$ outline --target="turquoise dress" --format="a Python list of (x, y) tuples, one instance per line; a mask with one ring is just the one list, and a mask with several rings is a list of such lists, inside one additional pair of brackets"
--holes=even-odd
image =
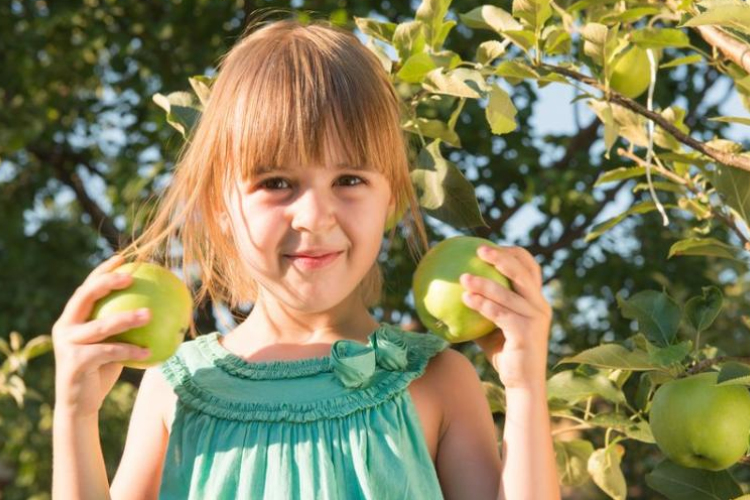
[(368, 343), (341, 339), (332, 344), (329, 356), (285, 361), (249, 362), (225, 349), (219, 342), (219, 331), (183, 343), (175, 354), (159, 367), (178, 397), (162, 475), (159, 498), (163, 500), (274, 499), (411, 500), (443, 498), (436, 472), (426, 444), (421, 424), (407, 386), (423, 374), (430, 358), (449, 346), (448, 342), (431, 333), (416, 333), (383, 322), (368, 337)]

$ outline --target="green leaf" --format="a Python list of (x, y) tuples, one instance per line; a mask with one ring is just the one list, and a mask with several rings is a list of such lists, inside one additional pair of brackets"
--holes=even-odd
[(717, 380), (717, 385), (750, 385), (750, 364), (734, 361), (728, 361), (721, 364), (721, 368)]
[(653, 7), (635, 7), (619, 13), (608, 14), (600, 18), (600, 22), (605, 23), (613, 23), (617, 22), (628, 23), (639, 20), (647, 16), (651, 16), (660, 12), (660, 9)]
[(619, 134), (619, 125), (615, 122), (611, 106), (607, 105), (602, 110), (601, 116), (605, 129), (604, 135), (605, 149), (605, 158), (610, 159), (610, 151), (617, 139)]
[(22, 356), (29, 360), (52, 351), (53, 347), (52, 337), (49, 335), (40, 335), (33, 338), (25, 344), (22, 352)]
[(665, 458), (649, 473), (645, 476), (647, 485), (670, 500), (713, 500), (730, 499), (743, 494), (740, 487), (727, 470), (717, 472), (694, 468), (688, 468), (680, 466)]
[(604, 24), (591, 22), (586, 24), (581, 30), (581, 34), (584, 39), (584, 53), (595, 63), (601, 67), (606, 67), (606, 63), (611, 60), (616, 50), (618, 43), (618, 27), (617, 25), (611, 29)]
[(506, 92), (497, 85), (493, 85), (490, 93), (489, 100), (486, 110), (486, 118), (491, 127), (492, 133), (498, 135), (514, 131), (517, 125), (515, 119), (517, 111), (510, 98)]
[(647, 148), (648, 140), (646, 133), (646, 120), (642, 116), (631, 111), (619, 105), (600, 100), (591, 100), (586, 103), (604, 123), (605, 119), (605, 110), (610, 106), (613, 118), (618, 127), (618, 134), (635, 145)]
[(407, 21), (397, 25), (393, 37), (392, 43), (398, 54), (401, 61), (405, 61), (411, 56), (425, 51), (426, 43), (426, 38), (424, 24), (416, 20), (414, 21)]
[[(678, 106), (669, 106), (659, 114), (678, 129), (687, 135), (691, 135), (689, 129), (684, 123), (684, 119), (686, 115), (686, 111)], [(681, 143), (673, 136), (660, 127), (655, 128), (654, 140), (656, 144), (665, 149), (679, 152), (681, 148)]]
[(440, 67), (430, 71), (425, 77), (423, 84), (423, 88), (433, 93), (449, 95), (460, 97), (475, 98), (481, 98), (489, 89), (485, 79), (479, 71), (473, 69), (461, 67), (453, 69), (444, 74), (444, 68)]
[(416, 20), (421, 21), (425, 28), (425, 34), (427, 43), (435, 50), (439, 48), (448, 32), (455, 24), (455, 20), (447, 23), (443, 21), (447, 13), (450, 4), (450, 0), (422, 0), (416, 12), (415, 16)]
[(461, 141), (455, 130), (451, 129), (446, 123), (441, 120), (436, 120), (421, 118), (414, 120), (408, 120), (401, 125), (403, 129), (423, 136), (441, 140), (457, 148), (461, 148)]
[(632, 420), (624, 414), (611, 412), (609, 413), (601, 413), (588, 420), (589, 423), (598, 427), (612, 428), (628, 436), (643, 442), (650, 443), (655, 442), (648, 422), (643, 420), (636, 422)]
[(206, 105), (210, 96), (210, 90), (216, 77), (210, 77), (203, 75), (197, 75), (199, 76), (189, 77), (189, 82), (200, 102), (201, 108)]
[(474, 29), (485, 29), (492, 30), (500, 34), (504, 31), (509, 30), (523, 30), (523, 25), (516, 20), (510, 13), (498, 7), (491, 5), (483, 5), (472, 10), (464, 14), (459, 14), (459, 18), (465, 26)]
[(627, 493), (627, 485), (621, 467), (621, 453), (624, 453), (624, 447), (616, 442), (612, 442), (608, 447), (595, 450), (590, 457), (588, 463), (588, 470), (595, 484), (607, 494), (611, 498), (615, 500), (625, 500)]
[(421, 83), (427, 74), (438, 67), (429, 53), (421, 52), (416, 54), (409, 56), (403, 64), (397, 73), (396, 76), (403, 81), (416, 84)]
[(671, 47), (678, 48), (691, 46), (687, 33), (681, 30), (672, 28), (642, 28), (631, 33), (631, 41), (635, 44), (643, 48), (662, 48)]
[(671, 246), (669, 251), (668, 258), (678, 255), (709, 256), (738, 260), (734, 254), (735, 248), (720, 241), (714, 238), (708, 237), (706, 238), (692, 237), (678, 241)]
[(536, 36), (532, 31), (526, 30), (506, 30), (502, 32), (503, 36), (510, 40), (526, 53), (528, 53), (532, 47), (534, 47), (536, 40)]
[(521, 61), (513, 60), (504, 60), (497, 65), (494, 72), (495, 75), (504, 77), (510, 84), (518, 84), (520, 80), (529, 79), (539, 79), (539, 74), (534, 69)]
[(691, 55), (675, 59), (667, 63), (661, 64), (659, 67), (660, 69), (676, 67), (681, 65), (692, 64), (698, 63), (703, 61), (703, 55), (698, 54)]
[[(614, 227), (620, 223), (628, 217), (632, 215), (647, 213), (658, 209), (653, 201), (645, 201), (632, 206), (631, 208), (624, 212), (592, 227), (585, 237), (585, 242), (589, 242), (597, 238), (613, 227)], [(663, 203), (664, 208), (674, 208), (675, 204)]]
[(387, 73), (390, 74), (392, 73), (393, 62), (390, 57), (383, 48), (379, 45), (375, 43), (373, 38), (369, 38), (365, 43), (365, 45), (370, 51), (374, 53)]
[(506, 413), (506, 406), (505, 391), (503, 387), (487, 381), (481, 381), (482, 385), (492, 413)]
[(488, 227), (482, 216), (476, 196), (474, 186), (467, 180), (456, 166), (442, 157), (439, 147), (440, 141), (436, 139), (420, 151), (417, 160), (417, 167), (409, 174), (415, 187), (420, 206), (424, 208), (427, 214), (456, 228), (473, 227)]
[(649, 343), (647, 347), (649, 358), (655, 365), (665, 368), (678, 367), (688, 354), (692, 347), (692, 340), (687, 340), (676, 344), (670, 345), (663, 347), (657, 347)]
[(524, 20), (533, 31), (540, 32), (547, 20), (551, 17), (552, 11), (550, 4), (550, 0), (513, 0), (512, 8), (512, 12), (515, 17)]
[(687, 27), (706, 25), (717, 25), (732, 28), (740, 31), (746, 34), (750, 34), (750, 6), (746, 2), (738, 1), (720, 3), (697, 15), (682, 24), (682, 26)]
[(715, 320), (718, 316), (721, 310), (723, 302), (723, 295), (719, 288), (715, 286), (702, 287), (702, 295), (692, 297), (687, 302), (685, 306), (685, 316), (689, 324), (698, 332), (706, 330)]
[(559, 480), (562, 485), (572, 487), (576, 487), (581, 486), (587, 482), (589, 478), (587, 467), (588, 460), (594, 450), (592, 443), (588, 440), (578, 439), (567, 441), (562, 441), (554, 439), (553, 444)]
[(621, 404), (625, 402), (625, 396), (614, 384), (611, 380), (601, 373), (596, 373), (592, 375), (584, 375), (574, 370), (567, 370), (554, 374), (547, 382), (548, 397), (562, 400), (572, 404), (579, 402), (591, 396), (600, 396), (612, 402)]
[(199, 103), (196, 99), (194, 93), (178, 91), (165, 95), (157, 93), (152, 96), (153, 101), (159, 106), (167, 112), (167, 121), (170, 125), (181, 133), (183, 137), (187, 137), (200, 116)]
[(595, 182), (594, 186), (597, 186), (608, 183), (646, 175), (646, 168), (642, 166), (636, 166), (632, 167), (621, 167), (607, 171), (601, 174), (600, 175)]
[(503, 43), (496, 40), (492, 40), (481, 43), (477, 49), (475, 60), (479, 63), (485, 65), (489, 65), (496, 59), (505, 53), (507, 45), (510, 42)]
[(717, 117), (709, 118), (710, 121), (714, 121), (730, 123), (735, 123), (750, 126), (750, 118), (742, 117), (725, 117)]
[(593, 347), (583, 351), (573, 356), (565, 357), (558, 362), (555, 367), (567, 363), (577, 363), (590, 365), (600, 368), (623, 369), (634, 371), (642, 371), (646, 370), (659, 369), (658, 365), (652, 362), (647, 352), (640, 350), (630, 350), (620, 344), (610, 343)]
[(372, 18), (366, 18), (354, 16), (354, 20), (356, 25), (362, 33), (390, 44), (392, 43), (393, 38), (396, 28), (396, 23), (380, 21)]
[(750, 172), (738, 168), (730, 167), (721, 164), (717, 164), (713, 177), (713, 184), (716, 189), (723, 197), (728, 206), (732, 208), (746, 223), (750, 223)]
[(547, 26), (542, 33), (542, 37), (544, 41), (543, 48), (544, 53), (549, 56), (556, 55), (566, 54), (570, 52), (572, 44), (572, 39), (570, 35), (567, 31), (556, 26)]
[(636, 293), (627, 299), (623, 299), (619, 293), (616, 298), (623, 317), (636, 320), (640, 331), (644, 333), (647, 339), (658, 346), (665, 347), (672, 343), (677, 333), (681, 320), (682, 312), (680, 306), (670, 297), (666, 293), (652, 290), (645, 290)]

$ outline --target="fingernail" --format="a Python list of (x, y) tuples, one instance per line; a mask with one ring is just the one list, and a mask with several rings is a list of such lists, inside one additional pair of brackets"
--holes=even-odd
[(138, 352), (138, 357), (140, 358), (144, 358), (149, 357), (151, 353), (150, 350), (146, 349)]
[(147, 308), (141, 308), (136, 311), (135, 314), (138, 319), (144, 319), (148, 317), (150, 313), (149, 309)]

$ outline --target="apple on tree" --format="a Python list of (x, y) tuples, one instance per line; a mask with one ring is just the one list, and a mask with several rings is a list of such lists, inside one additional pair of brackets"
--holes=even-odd
[(492, 265), (477, 255), (477, 249), (483, 245), (499, 248), (496, 244), (484, 238), (465, 236), (455, 236), (444, 240), (431, 248), (420, 261), (413, 276), (413, 289), (416, 311), (422, 323), (435, 334), (452, 343), (466, 342), (486, 335), (498, 327), (480, 313), (466, 306), (462, 299), (462, 294), (465, 290), (460, 281), (461, 274), (467, 273), (494, 280), (512, 291), (512, 285), (509, 279), (501, 273)]
[(638, 97), (648, 89), (650, 82), (650, 62), (646, 50), (636, 45), (634, 45), (618, 58), (616, 60), (610, 80), (610, 87), (629, 98), (634, 99)]
[(168, 269), (156, 264), (145, 262), (131, 262), (119, 266), (113, 272), (131, 274), (133, 278), (132, 284), (124, 289), (113, 291), (95, 303), (89, 319), (94, 320), (118, 313), (146, 307), (151, 311), (151, 320), (146, 324), (106, 338), (105, 342), (124, 342), (150, 349), (151, 354), (148, 358), (137, 360), (128, 360), (122, 363), (126, 367), (144, 369), (160, 363), (172, 356), (184, 339), (191, 320), (193, 305), (191, 294), (184, 282)]
[(725, 469), (739, 461), (748, 449), (748, 436), (750, 432), (750, 394), (744, 385), (716, 385), (719, 372), (704, 372), (667, 382), (658, 388), (654, 395), (649, 415), (649, 422), (656, 444), (671, 461), (681, 466), (716, 471)]

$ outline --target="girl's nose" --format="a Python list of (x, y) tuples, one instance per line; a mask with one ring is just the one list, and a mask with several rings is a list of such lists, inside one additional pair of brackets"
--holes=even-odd
[(292, 223), (293, 229), (300, 231), (305, 230), (309, 232), (323, 232), (328, 229), (334, 224), (335, 218), (335, 207), (333, 202), (327, 195), (312, 189), (308, 189), (291, 205)]

